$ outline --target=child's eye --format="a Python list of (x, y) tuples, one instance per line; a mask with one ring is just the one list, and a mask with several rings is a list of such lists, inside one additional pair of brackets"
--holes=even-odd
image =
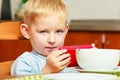
[(58, 30), (55, 32), (59, 33), (63, 33), (63, 30)]
[(41, 31), (38, 32), (42, 33), (47, 33), (47, 31), (43, 31), (45, 30)]

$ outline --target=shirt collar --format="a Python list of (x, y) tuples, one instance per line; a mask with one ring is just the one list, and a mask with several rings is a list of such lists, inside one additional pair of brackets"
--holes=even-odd
[(46, 60), (46, 57), (41, 55), (33, 50), (32, 52), (33, 54), (38, 56), (43, 59)]

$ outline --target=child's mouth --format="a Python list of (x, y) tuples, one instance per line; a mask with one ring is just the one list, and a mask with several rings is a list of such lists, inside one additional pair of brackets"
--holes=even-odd
[(57, 48), (55, 47), (46, 47), (46, 49), (51, 50), (55, 50)]

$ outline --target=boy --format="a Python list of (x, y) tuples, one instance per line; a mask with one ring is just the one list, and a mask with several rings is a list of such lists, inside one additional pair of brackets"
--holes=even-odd
[(67, 23), (67, 10), (65, 5), (63, 1), (61, 0), (28, 0), (28, 1), (25, 6), (24, 20), (24, 24), (21, 24), (20, 30), (24, 37), (30, 40), (33, 50), (30, 52), (25, 52), (20, 56), (16, 59), (12, 66), (11, 71), (11, 75), (20, 75), (39, 74), (46, 74), (51, 73), (66, 72), (70, 72), (70, 68), (66, 68), (69, 64), (71, 59), (70, 56), (70, 54), (63, 54), (67, 52), (67, 50), (59, 50), (59, 47), (63, 46), (65, 37), (68, 31), (69, 27)]

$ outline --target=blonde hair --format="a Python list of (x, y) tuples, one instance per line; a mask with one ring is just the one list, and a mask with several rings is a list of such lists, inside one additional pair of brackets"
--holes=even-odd
[(37, 17), (45, 17), (49, 15), (50, 14), (55, 13), (56, 14), (61, 18), (67, 22), (67, 15), (68, 15), (66, 6), (64, 2), (62, 1), (64, 0), (28, 0), (25, 6), (24, 18), (24, 22), (27, 23), (29, 23), (34, 22)]

